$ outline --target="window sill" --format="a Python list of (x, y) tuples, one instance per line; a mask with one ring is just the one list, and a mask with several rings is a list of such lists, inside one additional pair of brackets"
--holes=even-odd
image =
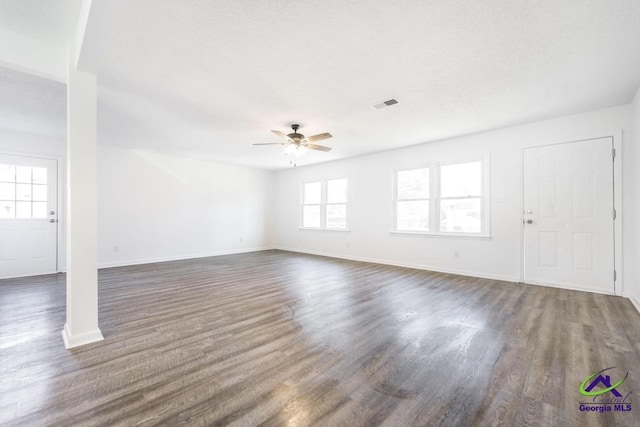
[(327, 228), (314, 227), (298, 227), (299, 230), (310, 231), (320, 231), (339, 232), (350, 232), (350, 229)]
[(388, 233), (393, 234), (406, 235), (426, 237), (445, 238), (456, 238), (460, 239), (481, 240), (491, 240), (492, 236), (488, 234), (457, 233), (439, 233), (431, 232), (411, 231), (407, 231), (393, 230)]

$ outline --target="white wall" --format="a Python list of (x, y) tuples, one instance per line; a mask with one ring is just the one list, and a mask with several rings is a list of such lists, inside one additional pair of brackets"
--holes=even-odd
[[(411, 147), (355, 158), (281, 171), (276, 174), (276, 248), (423, 268), (427, 269), (517, 281), (521, 279), (521, 265), (522, 147), (572, 141), (597, 137), (618, 135), (630, 126), (630, 106), (621, 106), (603, 110)], [(475, 158), (490, 153), (491, 175), (491, 239), (450, 238), (392, 234), (392, 169), (416, 167), (430, 161), (453, 161)], [(350, 232), (298, 230), (300, 186), (301, 181), (345, 176), (350, 178)], [(454, 257), (454, 251), (459, 252), (460, 258)]]
[(624, 216), (625, 220), (624, 255), (625, 283), (627, 294), (640, 311), (640, 267), (639, 263), (640, 245), (640, 225), (637, 220), (640, 213), (640, 171), (638, 167), (640, 163), (640, 88), (639, 88), (631, 105), (631, 129), (628, 138), (625, 138), (624, 167), (625, 178), (624, 197)]
[[(632, 104), (588, 113), (335, 162), (286, 170), (275, 173), (215, 163), (101, 146), (98, 151), (99, 265), (106, 266), (266, 248), (274, 244), (280, 248), (327, 254), (347, 258), (363, 259), (512, 280), (520, 280), (521, 147), (623, 133), (624, 195), (624, 295), (633, 296), (640, 310), (640, 268), (637, 260), (640, 247), (640, 226), (633, 220), (640, 212), (640, 170), (640, 89)], [(446, 160), (489, 153), (491, 157), (492, 195), (492, 240), (477, 240), (437, 237), (416, 237), (390, 234), (392, 209), (390, 204), (392, 169), (419, 164), (421, 160)], [(303, 180), (349, 175), (351, 187), (351, 232), (299, 231), (299, 183)], [(65, 140), (0, 130), (0, 152), (61, 158), (60, 167), (64, 172)], [(64, 206), (64, 182), (60, 182), (60, 206)], [(64, 232), (61, 228), (60, 254), (64, 257)], [(498, 203), (495, 199), (507, 197), (508, 202)], [(455, 250), (460, 252), (460, 258), (452, 257)]]
[[(98, 149), (98, 263), (100, 267), (231, 253), (269, 248), (272, 243), (272, 208), (273, 172), (192, 159), (141, 152), (101, 145)], [(65, 174), (66, 140), (10, 131), (0, 129), (0, 153), (29, 155), (59, 159), (59, 202), (60, 222), (58, 251), (61, 270), (66, 270), (65, 222), (64, 215), (66, 179)], [(114, 252), (114, 246), (118, 246), (120, 251)]]
[(109, 146), (98, 146), (98, 258), (100, 266), (123, 265), (264, 249), (270, 247), (269, 222), (273, 172), (141, 151), (128, 150)]

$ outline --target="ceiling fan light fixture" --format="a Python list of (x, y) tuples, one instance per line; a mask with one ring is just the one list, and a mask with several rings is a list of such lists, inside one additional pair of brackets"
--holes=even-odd
[(294, 155), (295, 157), (299, 157), (303, 155), (308, 151), (306, 147), (300, 145), (292, 144), (288, 144), (285, 148), (284, 153), (289, 156)]
[(306, 147), (302, 146), (297, 146), (295, 153), (295, 156), (298, 157), (299, 157), (305, 154), (308, 150)]

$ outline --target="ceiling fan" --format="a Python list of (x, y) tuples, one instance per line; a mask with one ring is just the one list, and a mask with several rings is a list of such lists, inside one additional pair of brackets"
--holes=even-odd
[(300, 124), (292, 124), (291, 127), (293, 132), (287, 135), (277, 130), (272, 130), (272, 132), (285, 140), (287, 142), (273, 143), (256, 143), (252, 145), (278, 145), (285, 146), (285, 154), (289, 155), (292, 154), (299, 156), (305, 153), (309, 149), (327, 152), (332, 148), (315, 144), (314, 142), (330, 138), (333, 136), (329, 133), (318, 134), (313, 136), (307, 137), (297, 132), (300, 127)]

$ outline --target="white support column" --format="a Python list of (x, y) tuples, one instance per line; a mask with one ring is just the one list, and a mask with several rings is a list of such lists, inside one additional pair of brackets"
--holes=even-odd
[(67, 94), (67, 207), (66, 212), (67, 246), (66, 321), (62, 334), (65, 347), (70, 348), (102, 340), (103, 337), (98, 325), (97, 243), (97, 98), (97, 80), (95, 75), (77, 70), (73, 48), (70, 46)]

